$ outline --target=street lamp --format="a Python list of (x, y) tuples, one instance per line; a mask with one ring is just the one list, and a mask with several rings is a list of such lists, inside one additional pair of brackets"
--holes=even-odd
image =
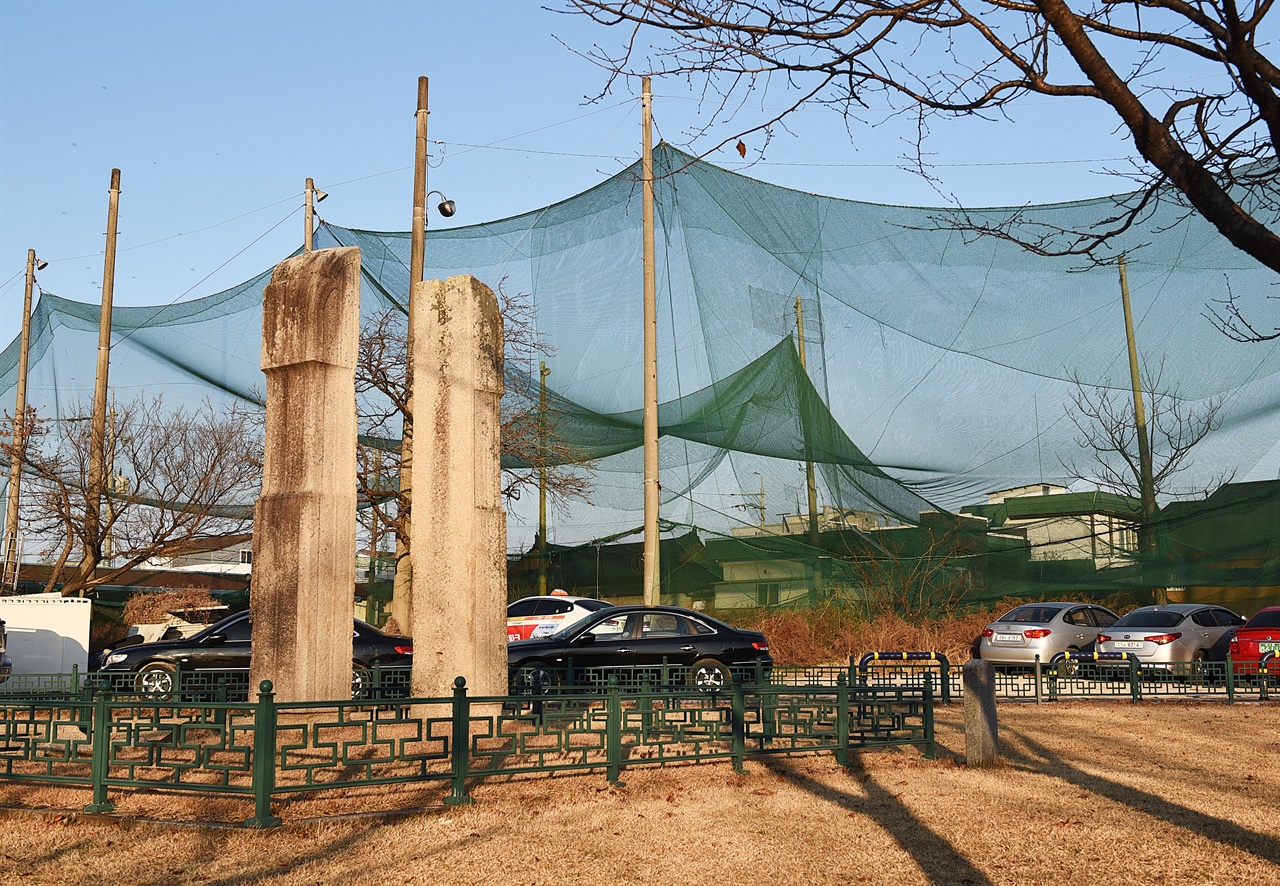
[(442, 217), (451, 218), (456, 212), (456, 205), (454, 201), (447, 199), (443, 193), (438, 190), (432, 190), (427, 193), (427, 198), (434, 194), (440, 197), (442, 202), (438, 204), (437, 208)]

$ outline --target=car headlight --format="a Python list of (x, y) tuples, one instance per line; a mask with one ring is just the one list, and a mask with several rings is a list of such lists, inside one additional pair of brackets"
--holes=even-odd
[(104, 663), (106, 665), (118, 664), (124, 662), (128, 657), (127, 653), (113, 653), (108, 655)]

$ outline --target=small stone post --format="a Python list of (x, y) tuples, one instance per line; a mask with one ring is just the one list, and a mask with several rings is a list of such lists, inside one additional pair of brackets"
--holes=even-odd
[(963, 665), (962, 675), (964, 694), (965, 744), (966, 764), (972, 767), (993, 766), (999, 758), (999, 745), (997, 715), (995, 699), (995, 678), (994, 665), (989, 661), (974, 658)]
[(507, 694), (505, 513), (501, 500), (499, 403), (503, 390), (503, 330), (495, 293), (474, 277), (464, 275), (416, 283), (411, 300), (415, 418), (412, 456), (414, 464), (414, 505), (411, 556), (415, 588), (409, 631), (415, 640), (411, 691), (415, 697), (449, 698), (457, 676), (464, 676), (471, 697)]
[(356, 247), (313, 251), (279, 263), (264, 293), (262, 367), (268, 380), (262, 493), (255, 506), (251, 608), (253, 628), (250, 686), (271, 680), (279, 702), (338, 700), (351, 698), (353, 599), (355, 576), (356, 471), (356, 422), (354, 372), (358, 348), (360, 251)]

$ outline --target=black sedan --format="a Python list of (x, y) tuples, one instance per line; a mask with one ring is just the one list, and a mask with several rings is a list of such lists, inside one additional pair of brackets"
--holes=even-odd
[[(231, 616), (187, 638), (123, 646), (103, 651), (99, 671), (105, 674), (126, 672), (134, 674), (133, 687), (138, 692), (156, 696), (167, 696), (175, 690), (174, 678), (179, 666), (183, 672), (247, 669), (250, 663), (252, 625), (247, 611)], [(359, 620), (353, 620), (353, 695), (359, 697), (371, 681), (371, 667), (409, 667), (412, 662), (412, 640), (408, 637), (386, 634)]]
[(774, 663), (764, 633), (739, 629), (696, 611), (676, 607), (616, 606), (592, 614), (546, 638), (509, 642), (508, 659), (513, 690), (527, 689), (532, 685), (552, 686), (565, 680), (571, 658), (574, 674), (624, 669), (620, 674), (658, 671), (664, 663), (677, 669), (693, 687), (710, 690), (726, 688), (733, 682), (732, 669), (755, 668), (757, 661), (766, 675)]

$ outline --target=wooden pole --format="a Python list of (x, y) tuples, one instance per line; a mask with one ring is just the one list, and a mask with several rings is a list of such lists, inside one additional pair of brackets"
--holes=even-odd
[(101, 501), (104, 487), (106, 463), (105, 454), (108, 381), (112, 318), (112, 307), (118, 225), (118, 212), (121, 172), (112, 168), (109, 195), (109, 210), (105, 252), (94, 399), (91, 429), (91, 440), (85, 539), (90, 550), (83, 551), (79, 574), (82, 581), (91, 578), (102, 556), (103, 540), (101, 536)]
[[(804, 448), (808, 511), (809, 537), (814, 559), (814, 572), (811, 599), (816, 600), (821, 585), (820, 544), (816, 483), (811, 444), (809, 437), (809, 424), (801, 415), (801, 424), (804, 437)], [(798, 354), (801, 367), (807, 377), (807, 370), (802, 303), (801, 297), (797, 296), (794, 304), (797, 320), (798, 344)]]
[(13, 428), (3, 556), (4, 560), (3, 583), (0, 587), (0, 592), (16, 592), (18, 570), (20, 555), (18, 549), (18, 517), (20, 498), (21, 460), (24, 453), (27, 435), (26, 422), (26, 394), (31, 314), (35, 272), (37, 261), (35, 250), (29, 248), (26, 272)]
[(313, 178), (307, 178), (305, 182), (304, 241), (304, 252), (313, 251), (314, 206), (313, 200), (315, 188)]
[[(407, 630), (412, 621), (412, 571), (410, 554), (412, 514), (412, 460), (414, 424), (413, 365), (414, 341), (413, 322), (406, 324), (405, 376), (406, 392), (401, 445), (399, 517), (400, 529), (396, 538), (396, 566), (393, 588), (392, 611), (402, 629)], [(423, 279), (426, 219), (428, 108), (429, 79), (422, 75), (418, 81), (417, 108), (415, 115), (416, 130), (409, 290), (406, 302), (411, 319), (413, 290)]]
[(653, 178), (651, 86), (649, 76), (642, 79), (642, 115), (643, 261), (644, 403), (643, 426), (644, 452), (644, 535), (643, 580), (644, 604), (651, 606), (661, 602), (660, 578), (659, 492), (657, 355), (655, 241), (654, 232), (654, 182)]
[(546, 518), (547, 492), (546, 440), (547, 436), (546, 417), (546, 379), (551, 371), (544, 362), (540, 362), (539, 430), (539, 512), (538, 545), (539, 595), (547, 595), (547, 522)]

